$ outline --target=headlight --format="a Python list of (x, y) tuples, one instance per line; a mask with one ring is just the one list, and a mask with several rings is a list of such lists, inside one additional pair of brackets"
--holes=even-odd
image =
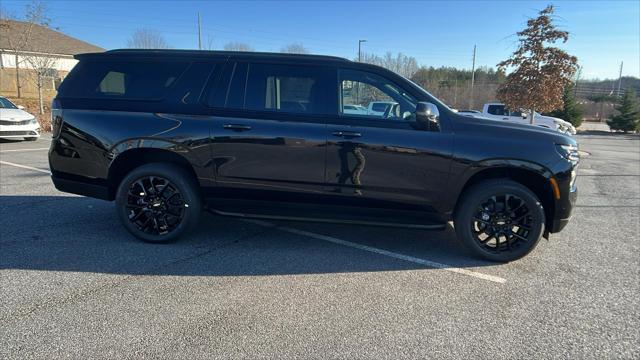
[(556, 149), (559, 154), (563, 157), (571, 161), (579, 161), (579, 157), (578, 148), (576, 145), (556, 144)]
[(33, 118), (29, 120), (29, 124), (37, 124), (38, 122), (36, 118), (34, 116)]

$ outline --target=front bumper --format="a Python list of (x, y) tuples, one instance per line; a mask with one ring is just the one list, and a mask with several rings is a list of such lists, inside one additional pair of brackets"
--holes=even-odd
[(0, 125), (0, 138), (4, 138), (8, 139), (15, 138), (36, 137), (40, 137), (40, 127), (37, 122), (33, 124), (17, 125)]
[(551, 229), (549, 229), (549, 233), (556, 233), (562, 231), (571, 219), (572, 217), (572, 210), (577, 200), (577, 187), (571, 190), (573, 191), (569, 191), (567, 198), (568, 202), (562, 207), (561, 216), (554, 219), (552, 223)]

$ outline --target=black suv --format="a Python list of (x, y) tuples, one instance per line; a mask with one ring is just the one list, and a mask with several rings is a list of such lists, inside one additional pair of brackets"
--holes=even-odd
[[(183, 50), (118, 50), (77, 56), (79, 62), (63, 82), (52, 105), (53, 139), (49, 154), (53, 182), (58, 190), (114, 201), (123, 225), (134, 235), (148, 242), (168, 242), (194, 228), (204, 208), (222, 215), (414, 227), (437, 230), (453, 219), (458, 238), (476, 255), (496, 261), (510, 261), (528, 254), (543, 236), (559, 231), (567, 224), (576, 196), (577, 143), (571, 137), (537, 127), (460, 116), (411, 81), (380, 67), (327, 56)], [(373, 102), (387, 106), (368, 106)]]

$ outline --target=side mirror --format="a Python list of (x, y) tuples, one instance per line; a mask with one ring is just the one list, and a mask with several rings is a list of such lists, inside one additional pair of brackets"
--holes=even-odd
[(521, 117), (524, 119), (527, 119), (528, 118), (528, 114), (526, 113), (521, 113)]
[(17, 108), (21, 110), (24, 110), (25, 108), (25, 107), (21, 105), (17, 105)]
[(433, 131), (437, 131), (440, 129), (439, 122), (439, 111), (436, 105), (432, 103), (426, 102), (418, 102), (416, 109), (416, 121), (419, 127), (424, 130)]

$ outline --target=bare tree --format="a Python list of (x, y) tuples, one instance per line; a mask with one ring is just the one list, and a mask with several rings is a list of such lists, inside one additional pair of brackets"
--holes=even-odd
[(226, 44), (225, 43), (224, 50), (227, 51), (238, 51), (251, 52), (255, 50), (249, 45), (245, 43), (239, 42), (230, 42)]
[(214, 50), (214, 37), (211, 35), (209, 34), (207, 35), (206, 44), (203, 45), (203, 49), (206, 50)]
[(564, 44), (568, 39), (569, 32), (558, 30), (553, 23), (554, 6), (550, 5), (540, 12), (538, 17), (529, 19), (525, 29), (517, 33), (519, 37), (519, 47), (510, 58), (498, 64), (498, 68), (502, 70), (513, 67), (513, 72), (508, 75), (506, 81), (499, 89), (497, 95), (499, 99), (512, 109), (530, 109), (530, 121), (533, 125), (535, 109), (543, 113), (563, 107), (562, 95), (565, 87), (570, 84), (573, 76), (577, 69), (577, 58), (556, 47), (547, 45), (561, 40)]
[[(55, 66), (58, 58), (53, 55), (53, 42), (48, 39), (34, 38), (34, 32), (36, 27), (41, 27), (50, 29), (51, 20), (48, 16), (48, 9), (45, 2), (34, 0), (26, 5), (25, 12), (24, 21), (20, 22), (6, 18), (1, 21), (2, 30), (11, 31), (12, 36), (6, 36), (11, 49), (15, 55), (16, 75), (17, 97), (21, 98), (20, 71), (20, 64), (24, 63), (35, 73), (34, 81), (38, 90), (39, 108), (40, 114), (44, 114), (43, 94), (44, 80), (46, 77), (55, 75)], [(37, 43), (36, 47), (31, 46), (33, 42)], [(48, 31), (43, 34), (52, 34)]]
[(25, 18), (26, 26), (19, 26), (17, 17), (13, 14), (9, 13), (4, 9), (0, 12), (0, 35), (6, 39), (10, 49), (14, 54), (15, 58), (16, 74), (16, 83), (17, 97), (21, 99), (21, 89), (20, 64), (25, 61), (21, 58), (20, 54), (24, 49), (28, 48), (33, 39), (32, 35), (34, 27), (38, 25), (49, 26), (50, 20), (46, 14), (47, 12), (46, 4), (41, 1), (34, 0), (26, 5), (25, 10)]
[(280, 52), (284, 53), (297, 54), (307, 54), (309, 53), (308, 49), (304, 47), (305, 46), (301, 43), (291, 43), (281, 49)]
[(156, 30), (147, 28), (141, 28), (134, 31), (130, 38), (127, 42), (127, 47), (131, 48), (146, 49), (167, 49), (171, 48), (171, 47), (160, 32)]
[[(39, 107), (40, 115), (44, 114), (43, 92), (44, 82), (47, 77), (54, 77), (56, 72), (55, 66), (57, 65), (58, 58), (53, 55), (40, 54), (40, 55), (32, 54), (24, 56), (25, 62), (35, 71), (35, 84), (38, 90)], [(46, 53), (50, 54), (53, 52), (49, 51)]]
[(373, 64), (384, 67), (405, 77), (409, 78), (415, 74), (419, 67), (416, 58), (399, 53), (394, 56), (391, 52), (387, 52), (383, 57), (373, 54), (366, 53), (362, 54), (362, 62)]

